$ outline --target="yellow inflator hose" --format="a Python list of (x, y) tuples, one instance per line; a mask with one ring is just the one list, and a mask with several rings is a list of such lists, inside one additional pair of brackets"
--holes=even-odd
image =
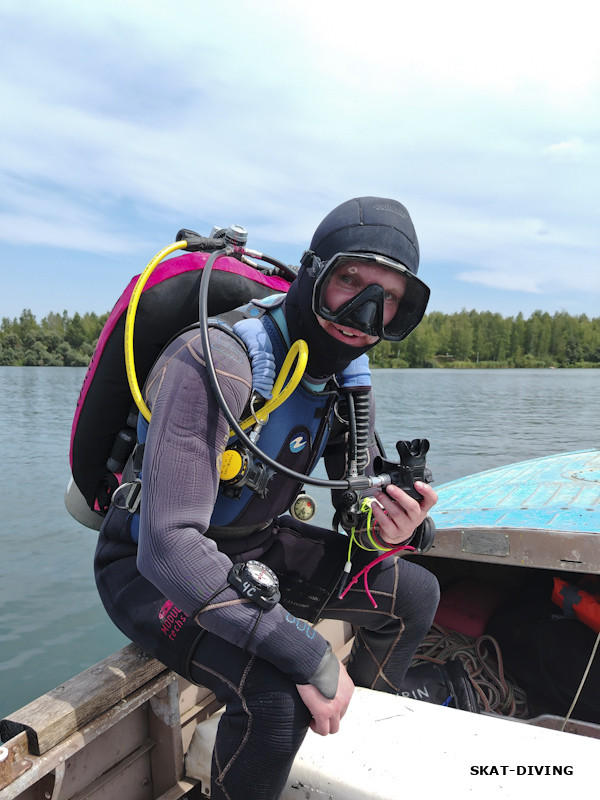
[(135, 318), (139, 301), (144, 287), (155, 268), (166, 256), (178, 249), (186, 249), (187, 241), (183, 240), (174, 243), (164, 248), (158, 253), (154, 257), (140, 275), (133, 290), (129, 303), (126, 316), (124, 336), (125, 360), (126, 372), (130, 390), (137, 407), (147, 421), (150, 421), (151, 413), (142, 396), (136, 374), (134, 357), (133, 340)]
[[(136, 374), (133, 342), (135, 319), (140, 298), (144, 288), (153, 271), (163, 259), (178, 249), (186, 249), (188, 244), (186, 240), (180, 240), (162, 249), (148, 264), (137, 280), (130, 299), (126, 315), (124, 335), (125, 363), (127, 377), (130, 390), (137, 407), (147, 421), (151, 420), (151, 412), (142, 396)], [(273, 387), (271, 399), (253, 415), (242, 422), (241, 427), (245, 429), (258, 422), (265, 423), (270, 413), (288, 398), (302, 379), (308, 358), (308, 348), (304, 339), (294, 342), (288, 353)], [(294, 371), (286, 385), (285, 383), (295, 359), (296, 363)], [(230, 436), (235, 434), (230, 430)]]
[[(287, 399), (295, 389), (301, 380), (305, 370), (308, 358), (308, 347), (306, 342), (300, 339), (294, 342), (289, 350), (272, 390), (272, 397), (253, 415), (240, 422), (241, 429), (245, 429), (257, 423), (265, 423), (270, 413)], [(294, 361), (297, 361), (290, 380), (285, 384)], [(230, 429), (230, 437), (236, 434)]]

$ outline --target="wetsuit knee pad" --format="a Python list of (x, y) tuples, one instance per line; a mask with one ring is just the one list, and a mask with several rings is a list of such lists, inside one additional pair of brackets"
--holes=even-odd
[(192, 658), (190, 673), (192, 680), (211, 689), (226, 707), (220, 721), (213, 757), (212, 786), (217, 798), (246, 798), (248, 786), (253, 786), (253, 797), (257, 800), (278, 797), (295, 756), (305, 736), (310, 720), (310, 713), (302, 701), (292, 681), (268, 662), (252, 656), (227, 642), (209, 634), (197, 647)]
[(426, 627), (429, 627), (437, 609), (440, 597), (440, 588), (437, 578), (430, 572), (421, 566), (399, 557), (397, 564), (399, 569), (398, 580), (399, 589), (394, 595), (394, 610), (395, 616), (402, 617), (405, 621), (419, 619), (429, 620)]

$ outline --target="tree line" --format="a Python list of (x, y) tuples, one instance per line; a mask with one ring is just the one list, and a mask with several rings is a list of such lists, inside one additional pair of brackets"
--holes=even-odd
[(62, 314), (51, 312), (38, 323), (35, 316), (29, 309), (24, 309), (19, 318), (3, 318), (0, 327), (0, 366), (87, 366), (93, 353), (96, 342), (108, 317), (108, 313), (99, 316), (95, 313), (75, 314), (70, 318), (65, 310)]
[[(521, 313), (514, 317), (504, 317), (497, 313), (464, 310), (453, 314), (434, 312), (426, 315), (420, 325), (402, 342), (383, 341), (370, 354), (371, 365), (376, 368), (457, 367), (466, 368), (489, 367), (600, 367), (600, 317), (590, 319), (586, 315), (572, 316), (564, 312), (550, 313), (536, 310), (527, 320)], [(50, 313), (39, 322), (28, 308), (17, 318), (3, 318), (0, 327), (0, 366), (87, 366), (108, 314), (76, 313), (71, 317), (66, 313)]]
[(436, 312), (429, 313), (407, 339), (399, 343), (383, 342), (373, 352), (371, 362), (373, 366), (388, 367), (426, 367), (443, 366), (467, 368), (482, 367), (542, 368), (547, 367), (600, 367), (600, 317), (591, 319), (584, 315), (572, 316), (564, 312), (550, 313), (536, 310), (527, 320), (520, 312), (516, 317), (504, 317), (498, 313), (463, 310), (459, 313), (447, 314)]

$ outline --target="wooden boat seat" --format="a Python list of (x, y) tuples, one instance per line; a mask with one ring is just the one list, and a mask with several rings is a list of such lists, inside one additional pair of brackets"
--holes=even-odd
[[(110, 797), (126, 797), (130, 800), (178, 800), (198, 782), (185, 776), (184, 758), (197, 725), (220, 708), (211, 690), (188, 683), (135, 645), (131, 644), (8, 716), (0, 722), (0, 735), (4, 743), (0, 748), (0, 800), (33, 800), (43, 796), (55, 800), (81, 800), (100, 788)], [(323, 621), (317, 626), (341, 658), (346, 656), (351, 646), (352, 628), (346, 623)]]

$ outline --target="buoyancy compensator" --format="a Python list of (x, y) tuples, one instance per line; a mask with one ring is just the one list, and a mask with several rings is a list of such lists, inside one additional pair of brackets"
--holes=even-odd
[[(86, 526), (99, 528), (113, 493), (119, 484), (122, 468), (135, 443), (136, 408), (127, 377), (124, 341), (126, 319), (132, 295), (142, 276), (134, 276), (115, 304), (101, 333), (82, 385), (71, 430), (70, 459), (72, 474), (66, 500), (68, 510)], [(166, 247), (154, 260), (155, 265), (140, 291), (135, 318), (135, 338), (133, 349), (137, 379), (142, 383), (162, 349), (182, 329), (199, 321), (198, 299), (200, 283), (209, 255), (202, 251), (202, 244), (208, 241), (220, 249), (224, 240), (218, 236), (204, 238), (186, 231), (191, 242), (201, 240), (196, 250), (164, 261)], [(294, 275), (293, 270), (277, 262), (274, 269), (260, 270), (256, 261), (225, 256), (214, 267), (207, 301), (208, 315), (215, 316), (242, 305), (252, 299), (286, 291)], [(186, 249), (186, 240), (180, 240), (175, 249)]]
[[(300, 483), (353, 492), (356, 497), (398, 481), (403, 473), (398, 468), (372, 476), (365, 475), (362, 469), (352, 469), (346, 478), (338, 480), (321, 479), (295, 472), (266, 455), (246, 433), (229, 408), (221, 391), (212, 356), (209, 337), (209, 318), (232, 310), (254, 299), (286, 291), (296, 272), (275, 259), (245, 247), (246, 231), (238, 225), (226, 230), (218, 229), (208, 238), (184, 229), (178, 233), (176, 242), (160, 251), (151, 261), (141, 275), (133, 279), (115, 306), (102, 332), (83, 383), (72, 428), (71, 445), (71, 463), (73, 478), (65, 500), (69, 511), (88, 527), (99, 527), (121, 478), (120, 471), (135, 440), (133, 428), (138, 411), (148, 420), (150, 415), (139, 388), (162, 349), (180, 330), (193, 324), (199, 326), (208, 374), (216, 400), (239, 442), (270, 468)], [(162, 261), (178, 249), (189, 251), (186, 255)], [(258, 260), (272, 266), (266, 273), (258, 269)], [(420, 480), (431, 480), (431, 473), (424, 472)], [(385, 461), (381, 464), (387, 469), (393, 463)], [(78, 516), (83, 507), (87, 514)]]

